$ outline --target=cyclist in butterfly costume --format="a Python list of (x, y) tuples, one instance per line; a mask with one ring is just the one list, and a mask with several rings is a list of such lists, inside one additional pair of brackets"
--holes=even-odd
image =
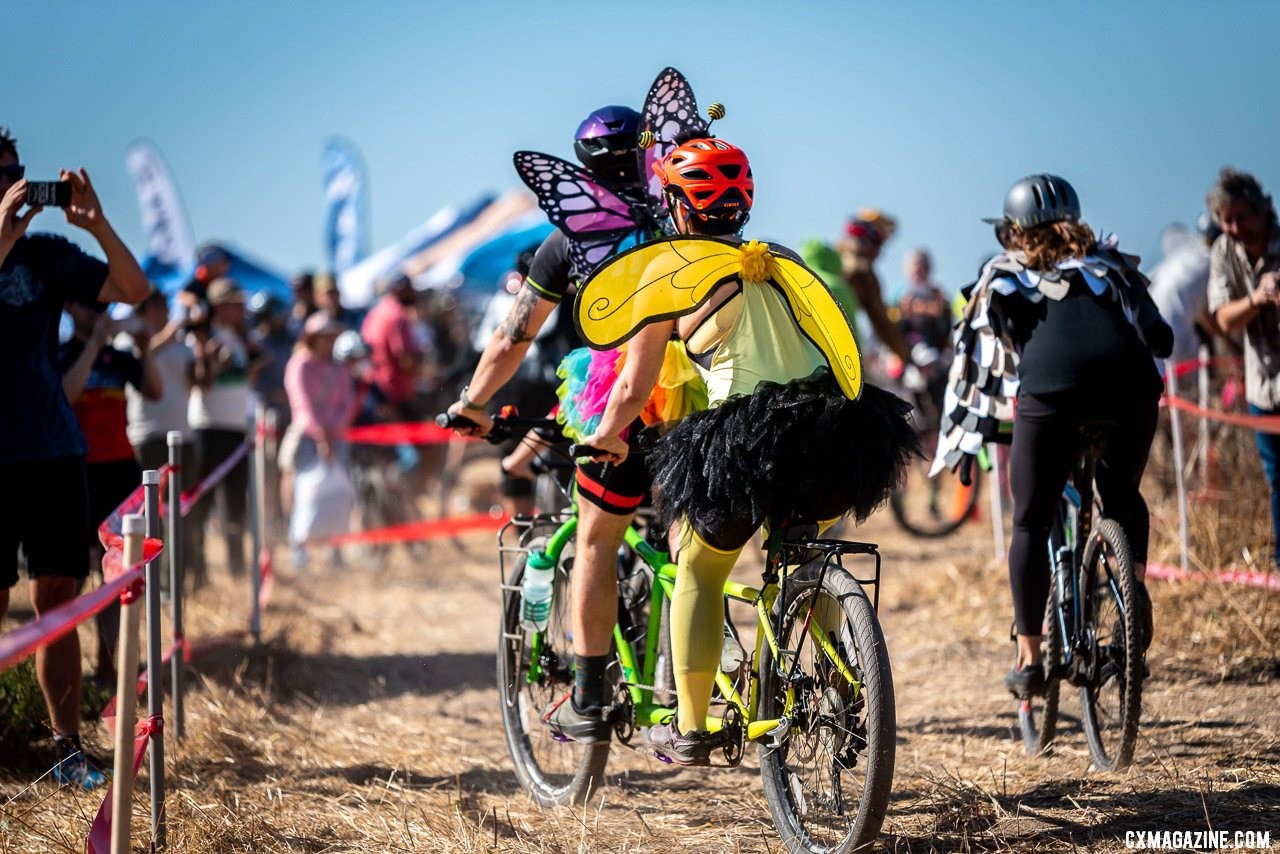
[(1168, 357), (1174, 338), (1147, 291), (1148, 281), (1137, 269), (1138, 258), (1120, 253), (1114, 235), (1099, 241), (1082, 218), (1077, 192), (1062, 178), (1042, 173), (1022, 179), (1007, 192), (1003, 217), (988, 220), (1005, 250), (986, 263), (952, 336), (955, 358), (950, 371), (933, 473), (957, 467), (965, 484), (982, 443), (996, 439), (1002, 421), (1014, 420), (1011, 454), (1011, 483), (1014, 501), (1009, 570), (1016, 625), (1017, 660), (1004, 683), (1018, 697), (1042, 694), (1046, 685), (1041, 646), (1043, 619), (1051, 581), (1046, 543), (1057, 505), (1076, 458), (1080, 425), (1092, 419), (1112, 422), (1095, 480), (1108, 515), (1126, 531), (1138, 580), (1139, 620), (1145, 649), (1151, 638), (1151, 606), (1143, 580), (1149, 540), (1149, 513), (1139, 488), (1156, 428), (1162, 382), (1154, 357)]
[(907, 420), (910, 405), (865, 382), (851, 325), (825, 284), (788, 249), (738, 238), (753, 203), (754, 179), (743, 151), (716, 137), (690, 140), (671, 151), (654, 170), (665, 190), (678, 235), (630, 250), (605, 263), (582, 287), (575, 319), (590, 346), (604, 348), (628, 341), (627, 359), (596, 432), (584, 441), (603, 452), (596, 458), (622, 463), (629, 459), (627, 442), (618, 436), (641, 410), (661, 372), (666, 342), (674, 334), (684, 341), (706, 379), (710, 408), (685, 418), (659, 441), (648, 461), (655, 479), (655, 497), (665, 519), (682, 522), (677, 579), (671, 609), (672, 658), (678, 698), (675, 720), (650, 729), (650, 748), (681, 765), (707, 765), (722, 736), (705, 731), (722, 641), (723, 585), (742, 549), (760, 525), (791, 521), (830, 522), (849, 512), (862, 519), (887, 497), (911, 455), (919, 453), (919, 438)]
[[(585, 170), (551, 155), (522, 151), (514, 154), (515, 167), (557, 229), (539, 248), (514, 306), (487, 346), (471, 380), (448, 412), (466, 417), (480, 426), (470, 433), (487, 434), (492, 422), (484, 409), (514, 373), (534, 337), (566, 295), (600, 263), (619, 250), (652, 238), (664, 231), (666, 215), (661, 196), (641, 175), (669, 144), (641, 150), (636, 144), (642, 127), (665, 139), (706, 129), (687, 80), (673, 67), (659, 73), (639, 114), (627, 107), (611, 106), (594, 111), (577, 129), (574, 148)], [(579, 499), (575, 566), (571, 582), (571, 628), (574, 641), (575, 679), (574, 690), (549, 710), (543, 719), (555, 732), (588, 744), (610, 739), (612, 728), (604, 713), (613, 696), (606, 676), (617, 604), (616, 555), (626, 530), (651, 485), (644, 463), (634, 459), (630, 464), (582, 463), (575, 474)], [(578, 439), (600, 416), (575, 405), (575, 397), (591, 397), (598, 402), (616, 377), (617, 353), (594, 360), (584, 349), (571, 354), (564, 367), (565, 384), (560, 388), (561, 415), (568, 433)], [(693, 368), (675, 354), (669, 368), (670, 394), (656, 396), (651, 420), (669, 420), (699, 405)]]

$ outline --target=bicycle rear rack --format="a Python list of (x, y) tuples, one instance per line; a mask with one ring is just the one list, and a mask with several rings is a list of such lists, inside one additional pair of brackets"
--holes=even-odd
[[(830, 567), (837, 566), (845, 570), (862, 586), (871, 588), (873, 609), (878, 610), (878, 600), (882, 561), (877, 544), (833, 539), (815, 539), (811, 540), (785, 540), (780, 544), (784, 561), (787, 566), (798, 566), (814, 559), (813, 551), (821, 553), (824, 571)], [(869, 578), (861, 576), (845, 565), (842, 557), (847, 554), (852, 555), (866, 555), (874, 557), (874, 576)]]

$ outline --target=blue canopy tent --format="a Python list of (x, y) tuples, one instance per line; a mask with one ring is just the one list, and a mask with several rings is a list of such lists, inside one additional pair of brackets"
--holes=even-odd
[(458, 290), (480, 297), (488, 297), (501, 282), (505, 274), (513, 269), (515, 260), (518, 254), (541, 244), (554, 230), (554, 226), (546, 222), (501, 234), (475, 248), (462, 262), (459, 269), (462, 278)]
[[(292, 291), (288, 280), (282, 275), (268, 268), (226, 244), (218, 244), (232, 260), (227, 276), (238, 283), (247, 296), (263, 291), (270, 293), (288, 304), (292, 303)], [(182, 270), (157, 262), (149, 256), (142, 262), (142, 267), (149, 280), (156, 284), (170, 298), (192, 278), (194, 270)]]

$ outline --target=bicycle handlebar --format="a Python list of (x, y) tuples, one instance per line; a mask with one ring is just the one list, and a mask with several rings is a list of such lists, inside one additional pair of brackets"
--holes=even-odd
[[(562, 438), (561, 426), (555, 419), (522, 417), (517, 415), (497, 415), (492, 417), (493, 426), (483, 438), (495, 444), (502, 442), (518, 433), (532, 430), (540, 432), (549, 439), (558, 440)], [(443, 428), (457, 430), (479, 428), (479, 424), (468, 417), (445, 412), (438, 414), (434, 420), (437, 425)]]

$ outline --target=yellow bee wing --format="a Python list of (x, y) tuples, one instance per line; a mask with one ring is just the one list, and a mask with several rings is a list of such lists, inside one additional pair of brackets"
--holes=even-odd
[(656, 321), (676, 318), (693, 312), (707, 300), (721, 282), (740, 274), (739, 244), (706, 237), (668, 237), (642, 245), (611, 258), (595, 271), (580, 288), (575, 307), (575, 323), (584, 341), (595, 349), (610, 349), (626, 341), (646, 325)]
[(833, 296), (818, 276), (802, 264), (781, 254), (775, 254), (773, 277), (785, 296), (792, 315), (803, 332), (818, 348), (825, 357), (842, 390), (849, 399), (856, 400), (860, 395), (863, 381), (860, 354), (850, 323)]

